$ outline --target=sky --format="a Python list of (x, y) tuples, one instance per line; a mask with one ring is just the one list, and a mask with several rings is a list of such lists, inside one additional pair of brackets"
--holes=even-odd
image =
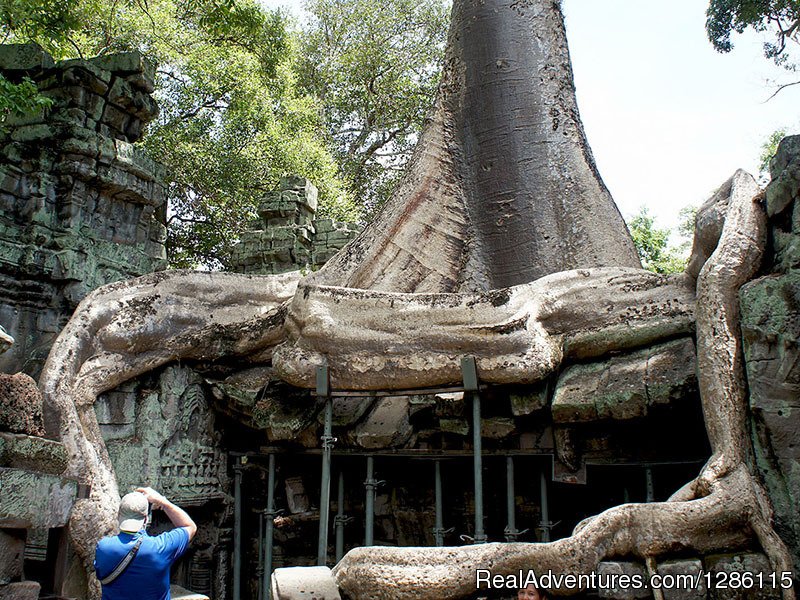
[[(599, 171), (624, 216), (629, 219), (645, 205), (660, 227), (675, 227), (681, 207), (700, 204), (739, 167), (757, 175), (760, 147), (776, 128), (800, 134), (800, 86), (786, 89), (768, 102), (777, 82), (792, 81), (791, 74), (773, 65), (762, 53), (763, 35), (752, 33), (734, 37), (734, 50), (727, 54), (716, 53), (707, 38), (704, 29), (707, 0), (562, 0), (580, 112)], [(260, 0), (267, 8), (283, 7), (302, 18), (302, 0)]]

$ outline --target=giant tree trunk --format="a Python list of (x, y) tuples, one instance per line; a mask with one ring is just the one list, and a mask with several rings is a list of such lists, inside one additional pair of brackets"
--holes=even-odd
[(398, 292), (441, 292), (490, 290), (529, 282), (549, 274), (580, 267), (607, 266), (640, 267), (635, 249), (619, 212), (598, 173), (579, 118), (563, 20), (558, 2), (547, 0), (464, 0), (454, 2), (443, 80), (433, 112), (404, 179), (386, 207), (364, 233), (312, 278), (318, 283)]

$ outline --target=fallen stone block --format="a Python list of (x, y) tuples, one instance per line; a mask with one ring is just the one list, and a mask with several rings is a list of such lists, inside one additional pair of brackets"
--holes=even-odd
[(272, 576), (271, 588), (273, 600), (342, 600), (331, 571), (328, 567), (291, 567), (276, 569)]

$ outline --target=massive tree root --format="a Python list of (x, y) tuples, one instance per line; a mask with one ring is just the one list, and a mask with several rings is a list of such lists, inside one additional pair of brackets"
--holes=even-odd
[(346, 389), (394, 389), (427, 387), (460, 381), (460, 356), (475, 355), (481, 379), (488, 383), (534, 383), (554, 372), (566, 357), (594, 358), (610, 351), (637, 347), (692, 331), (694, 316), (694, 291), (688, 277), (666, 277), (638, 269), (608, 267), (568, 271), (544, 277), (532, 283), (485, 293), (465, 294), (404, 294), (302, 284), (289, 307), (287, 318), (287, 340), (274, 351), (273, 363), (281, 379), (300, 387), (314, 387), (315, 365), (328, 364), (333, 386)]
[[(615, 349), (642, 345), (689, 332), (693, 324), (693, 293), (683, 277), (667, 278), (636, 269), (602, 268), (556, 274), (529, 285), (479, 294), (403, 294), (305, 286), (295, 292), (288, 327), (285, 323), (288, 304), (297, 286), (298, 273), (275, 277), (179, 272), (155, 274), (101, 288), (85, 299), (57, 340), (43, 370), (41, 385), (49, 416), (48, 429), (64, 441), (70, 456), (69, 473), (92, 484), (91, 498), (77, 504), (70, 523), (71, 536), (88, 569), (96, 540), (112, 528), (119, 496), (112, 467), (93, 408), (97, 395), (131, 378), (175, 360), (191, 358), (205, 360), (238, 356), (261, 362), (271, 359), (287, 380), (303, 387), (313, 387), (314, 366), (328, 362), (333, 368), (333, 384), (359, 390), (401, 386), (424, 387), (458, 381), (460, 356), (473, 351), (486, 381), (539, 381), (557, 369), (565, 356), (591, 356)], [(272, 349), (286, 339), (274, 356)]]
[[(429, 386), (458, 380), (458, 358), (465, 353), (475, 353), (482, 379), (499, 383), (537, 381), (558, 369), (564, 357), (589, 357), (653, 342), (692, 330), (694, 302), (688, 276), (670, 279), (635, 269), (599, 268), (554, 274), (530, 284), (479, 294), (398, 294), (303, 284), (296, 292), (299, 274), (262, 278), (224, 274), (162, 273), (104, 287), (87, 297), (57, 341), (42, 374), (42, 388), (50, 417), (48, 428), (65, 442), (70, 456), (70, 473), (92, 483), (92, 496), (76, 505), (70, 525), (73, 542), (89, 569), (95, 541), (111, 528), (119, 492), (92, 405), (98, 394), (170, 361), (187, 358), (209, 360), (236, 355), (259, 361), (272, 360), (283, 377), (299, 386), (313, 387), (313, 367), (326, 361), (331, 366), (334, 385), (358, 389)], [(691, 550), (698, 552), (738, 548), (757, 538), (778, 572), (792, 569), (788, 551), (772, 529), (768, 498), (749, 471), (749, 443), (745, 428), (746, 402), (738, 328), (737, 289), (758, 267), (764, 243), (765, 216), (752, 198), (756, 184), (743, 172), (734, 177), (727, 217), (719, 245), (698, 276), (697, 325), (700, 387), (713, 456), (701, 474), (666, 503), (620, 506), (599, 515), (568, 539), (549, 544), (509, 544), (451, 549), (372, 549), (351, 551), (336, 569), (338, 582), (351, 598), (460, 598), (474, 591), (474, 570), (483, 567), (506, 573), (529, 567), (564, 573), (589, 573), (604, 557), (629, 555), (650, 557)]]
[[(391, 548), (356, 549), (347, 554), (334, 570), (338, 586), (353, 600), (399, 599), (438, 600), (465, 598), (475, 593), (475, 571), (481, 567), (502, 574), (530, 568), (557, 573), (589, 574), (604, 558), (632, 556), (648, 559), (690, 550), (699, 553), (739, 548), (755, 539), (760, 543), (776, 573), (792, 571), (791, 553), (772, 528), (772, 510), (764, 490), (750, 469), (750, 444), (746, 428), (747, 398), (738, 320), (738, 288), (756, 273), (765, 246), (766, 218), (756, 184), (748, 174), (739, 171), (733, 178), (725, 223), (717, 248), (703, 267), (697, 280), (698, 302), (696, 318), (700, 390), (712, 456), (697, 479), (686, 485), (666, 503), (624, 505), (607, 510), (576, 530), (572, 537), (547, 544), (491, 544), (487, 546), (449, 549)], [(794, 589), (783, 589), (783, 597), (788, 600), (795, 598)]]
[[(283, 333), (284, 303), (295, 291), (299, 273), (267, 278), (238, 275), (179, 272), (155, 274), (102, 287), (83, 300), (53, 346), (40, 380), (44, 400), (47, 432), (65, 443), (69, 458), (67, 474), (91, 484), (91, 496), (78, 501), (71, 514), (69, 532), (76, 550), (91, 575), (95, 542), (114, 528), (119, 497), (114, 471), (101, 435), (93, 405), (98, 395), (131, 378), (174, 360), (185, 358), (212, 359), (224, 356), (238, 356), (266, 360)], [(90, 576), (96, 590), (97, 580)]]

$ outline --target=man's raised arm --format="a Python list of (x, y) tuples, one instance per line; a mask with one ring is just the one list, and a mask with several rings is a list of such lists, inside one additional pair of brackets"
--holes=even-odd
[(148, 487), (140, 487), (135, 490), (145, 495), (154, 508), (163, 510), (166, 515), (175, 527), (183, 527), (187, 529), (189, 534), (189, 541), (193, 538), (197, 530), (197, 526), (188, 514), (182, 509), (168, 500), (168, 499), (158, 492)]

